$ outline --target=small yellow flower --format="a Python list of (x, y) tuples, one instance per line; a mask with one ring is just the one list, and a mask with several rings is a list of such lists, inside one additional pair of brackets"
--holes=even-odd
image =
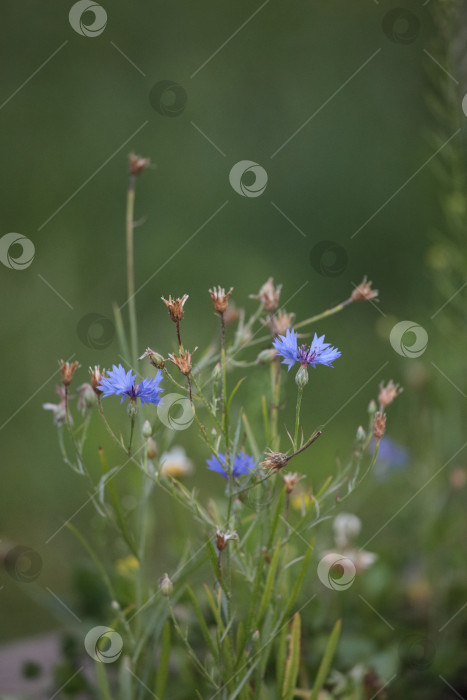
[(117, 569), (119, 573), (123, 576), (128, 576), (130, 575), (139, 568), (139, 563), (137, 557), (130, 555), (122, 559), (117, 560)]
[(161, 465), (161, 472), (166, 476), (170, 476), (178, 479), (179, 478), (190, 475), (193, 471), (193, 462), (188, 458), (184, 449), (179, 446), (174, 446), (171, 450), (163, 454), (160, 461)]

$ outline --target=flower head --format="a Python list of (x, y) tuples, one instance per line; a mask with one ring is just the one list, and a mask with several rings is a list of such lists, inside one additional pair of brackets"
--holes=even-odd
[(105, 375), (105, 369), (101, 372), (99, 366), (89, 367), (89, 371), (91, 376), (91, 384), (94, 391), (97, 396), (100, 396), (103, 392), (98, 388), (101, 381)]
[(379, 294), (378, 290), (373, 290), (371, 287), (372, 283), (371, 281), (367, 282), (367, 277), (365, 276), (360, 284), (355, 288), (350, 297), (352, 301), (367, 301), (375, 299), (376, 300)]
[(173, 322), (178, 323), (181, 321), (184, 315), (184, 311), (183, 307), (189, 297), (189, 294), (184, 294), (182, 298), (178, 298), (174, 299), (170, 294), (168, 301), (163, 297), (161, 297), (169, 312), (171, 318)]
[(161, 473), (167, 476), (171, 476), (177, 479), (181, 477), (190, 475), (193, 471), (193, 462), (188, 458), (184, 449), (180, 446), (174, 446), (167, 452), (162, 455), (160, 461), (161, 469)]
[(373, 434), (376, 439), (379, 440), (383, 437), (385, 433), (386, 419), (386, 415), (378, 410), (375, 414), (373, 424)]
[(391, 379), (386, 386), (385, 388), (384, 383), (380, 383), (378, 401), (379, 399), (380, 407), (383, 409), (391, 403), (403, 390), (398, 384), (394, 384)]
[(75, 370), (80, 366), (78, 361), (71, 363), (60, 360), (61, 378), (63, 386), (68, 386), (71, 384)]
[[(64, 387), (60, 386), (55, 388), (60, 400), (58, 404), (48, 403), (44, 403), (42, 407), (46, 410), (53, 410), (53, 416), (54, 424), (58, 426), (64, 425), (67, 421), (66, 410), (66, 396)], [(69, 414), (69, 420), (71, 424), (73, 422), (71, 414)]]
[(139, 385), (135, 381), (136, 377), (130, 369), (127, 373), (120, 363), (118, 367), (113, 365), (112, 370), (108, 372), (108, 376), (102, 379), (98, 388), (102, 390), (104, 398), (111, 395), (122, 396), (121, 403), (128, 397), (133, 403), (139, 398), (142, 404), (147, 403), (159, 404), (161, 400), (159, 394), (164, 390), (158, 385), (162, 379), (162, 375), (160, 371), (157, 372), (156, 377), (143, 379)]
[(286, 467), (292, 456), (287, 456), (285, 453), (277, 452), (270, 450), (266, 453), (266, 457), (265, 461), (261, 462), (261, 466), (265, 469), (269, 469), (273, 471), (279, 471), (285, 467)]
[(216, 545), (219, 552), (222, 552), (225, 548), (230, 540), (239, 540), (238, 534), (234, 531), (227, 530), (225, 533), (220, 531), (218, 527), (216, 534)]
[(150, 159), (135, 155), (134, 153), (129, 153), (129, 168), (131, 176), (136, 176), (146, 169), (150, 164)]
[(282, 479), (285, 486), (287, 494), (290, 495), (298, 482), (305, 478), (305, 475), (300, 475), (297, 473), (289, 473), (283, 475)]
[(177, 366), (181, 373), (187, 376), (191, 373), (192, 367), (192, 363), (191, 361), (192, 355), (196, 350), (197, 348), (194, 349), (192, 353), (180, 347), (178, 356), (174, 354), (169, 354), (168, 358), (171, 362)]
[(271, 314), (275, 312), (278, 306), (282, 285), (274, 286), (274, 280), (271, 276), (262, 286), (257, 295), (250, 295), (250, 298), (260, 300), (264, 310)]
[(274, 337), (278, 335), (283, 335), (289, 329), (295, 315), (294, 313), (287, 313), (283, 310), (279, 310), (274, 316), (270, 316), (267, 320), (262, 320), (262, 323), (270, 329)]
[(142, 360), (146, 357), (148, 357), (152, 365), (158, 369), (163, 369), (165, 366), (165, 360), (163, 356), (148, 347), (144, 353), (137, 360)]
[(302, 345), (298, 347), (296, 330), (287, 330), (285, 336), (279, 336), (274, 340), (273, 345), (283, 359), (282, 363), (288, 365), (288, 372), (297, 361), (303, 366), (309, 365), (314, 368), (316, 365), (321, 364), (328, 366), (332, 366), (332, 362), (336, 359), (341, 356), (341, 352), (337, 349), (324, 342), (325, 335), (318, 337), (316, 333), (310, 346)]
[(226, 293), (224, 288), (219, 286), (209, 290), (209, 291), (211, 297), (215, 311), (216, 311), (222, 314), (227, 310), (228, 306), (228, 299), (233, 291), (233, 287)]
[[(232, 475), (235, 479), (244, 474), (250, 473), (255, 466), (254, 458), (244, 453), (241, 453), (233, 458)], [(225, 467), (226, 465), (226, 459), (224, 454), (218, 452), (218, 458), (214, 455), (208, 460), (206, 460), (207, 465), (210, 470), (221, 474), (224, 478), (228, 478), (228, 473)]]

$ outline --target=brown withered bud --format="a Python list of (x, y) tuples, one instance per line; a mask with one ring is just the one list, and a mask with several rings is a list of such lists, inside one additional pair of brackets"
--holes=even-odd
[(153, 460), (157, 457), (158, 452), (156, 443), (155, 442), (152, 437), (148, 437), (147, 440), (146, 451), (148, 459)]
[(197, 350), (196, 346), (192, 353), (182, 348), (180, 348), (178, 356), (174, 354), (169, 354), (168, 358), (171, 362), (177, 366), (181, 373), (187, 376), (190, 374), (192, 367), (192, 361), (191, 363), (192, 354)]
[(169, 299), (167, 301), (164, 297), (160, 297), (165, 304), (169, 312), (171, 318), (173, 322), (178, 323), (183, 319), (184, 313), (184, 305), (189, 297), (189, 294), (184, 294), (182, 298), (173, 299), (171, 295), (169, 295)]
[(216, 311), (222, 314), (227, 310), (228, 306), (228, 299), (233, 291), (233, 287), (226, 293), (224, 288), (218, 286), (217, 288), (215, 287), (209, 290), (215, 311)]
[(289, 314), (284, 311), (279, 311), (276, 315), (272, 316), (268, 319), (261, 322), (270, 329), (273, 336), (281, 335), (285, 335), (287, 330), (289, 329), (292, 323), (295, 313), (289, 313)]
[(294, 489), (296, 484), (306, 476), (304, 475), (300, 475), (297, 473), (290, 473), (288, 474), (284, 474), (282, 478), (286, 489), (287, 494), (291, 494)]
[(143, 158), (134, 154), (135, 153), (129, 153), (129, 171), (132, 176), (137, 176), (147, 168), (150, 164), (150, 158)]
[(386, 415), (378, 410), (374, 415), (373, 430), (373, 434), (376, 439), (379, 440), (382, 438), (385, 433), (386, 419)]
[(233, 304), (229, 305), (224, 314), (224, 322), (226, 326), (236, 321), (244, 315), (243, 309), (236, 308)]
[(217, 529), (216, 536), (216, 545), (219, 552), (222, 552), (226, 547), (229, 540), (238, 540), (238, 534), (234, 531), (228, 531), (224, 533)]
[(153, 366), (158, 369), (163, 369), (165, 366), (165, 360), (163, 356), (149, 348), (147, 348), (143, 355), (138, 358), (140, 360), (144, 359), (147, 356)]
[(265, 461), (261, 462), (261, 466), (265, 469), (269, 469), (273, 471), (279, 471), (285, 467), (286, 467), (291, 457), (288, 457), (285, 453), (275, 452), (270, 449), (266, 455)]
[(367, 280), (366, 275), (363, 280), (353, 291), (351, 295), (351, 300), (355, 302), (362, 301), (366, 301), (370, 300), (377, 299), (379, 293), (378, 290), (374, 290), (371, 288), (372, 282)]
[(99, 385), (101, 381), (105, 376), (105, 370), (103, 370), (101, 374), (99, 366), (94, 366), (94, 368), (90, 367), (89, 369), (91, 376), (91, 385), (93, 389), (97, 396), (99, 396), (103, 393), (101, 389), (99, 389)]
[(61, 378), (62, 384), (67, 387), (71, 384), (75, 370), (80, 366), (78, 361), (71, 363), (60, 360)]
[(380, 384), (378, 400), (382, 409), (391, 404), (394, 399), (398, 397), (403, 390), (398, 384), (394, 384), (392, 380), (390, 380), (385, 388), (383, 382)]
[(282, 285), (274, 286), (274, 280), (271, 276), (262, 286), (258, 294), (256, 295), (250, 295), (250, 298), (259, 300), (264, 308), (269, 314), (273, 314), (276, 310), (278, 306)]

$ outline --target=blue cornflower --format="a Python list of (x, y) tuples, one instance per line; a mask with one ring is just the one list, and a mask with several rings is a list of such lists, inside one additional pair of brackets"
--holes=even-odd
[(273, 345), (280, 355), (284, 358), (282, 363), (288, 365), (288, 372), (297, 361), (304, 367), (310, 364), (313, 368), (320, 364), (328, 366), (332, 366), (332, 362), (336, 359), (341, 356), (341, 352), (337, 349), (324, 342), (325, 335), (318, 337), (316, 333), (310, 346), (302, 345), (298, 347), (296, 331), (287, 329), (285, 337), (280, 335), (274, 340)]
[(159, 370), (154, 378), (144, 378), (139, 385), (135, 381), (136, 377), (130, 369), (127, 373), (120, 363), (118, 367), (113, 365), (112, 370), (108, 372), (107, 376), (102, 378), (98, 387), (102, 392), (104, 397), (112, 395), (122, 396), (121, 403), (128, 397), (133, 403), (139, 398), (142, 404), (147, 403), (158, 405), (161, 401), (159, 394), (164, 390), (158, 385), (162, 379), (162, 375)]
[[(249, 474), (256, 464), (254, 458), (244, 453), (241, 453), (235, 457), (233, 463), (232, 474), (234, 478), (236, 478), (243, 474)], [(206, 461), (209, 469), (218, 473), (228, 479), (228, 474), (225, 468), (226, 459), (224, 454), (218, 452), (218, 459), (214, 454), (210, 459)]]
[[(385, 435), (380, 441), (378, 453), (373, 471), (375, 478), (379, 481), (386, 481), (393, 473), (404, 470), (408, 465), (410, 461), (410, 451), (405, 447), (397, 443), (389, 437)], [(369, 449), (374, 451), (377, 442), (373, 439), (370, 444)]]

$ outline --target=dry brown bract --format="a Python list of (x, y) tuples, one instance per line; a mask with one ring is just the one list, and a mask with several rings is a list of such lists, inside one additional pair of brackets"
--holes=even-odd
[(363, 280), (354, 290), (351, 295), (351, 300), (355, 302), (362, 301), (366, 301), (370, 300), (377, 299), (379, 292), (378, 290), (374, 290), (371, 288), (372, 282), (367, 280), (366, 275)]
[(276, 310), (278, 306), (282, 285), (274, 286), (274, 280), (271, 276), (263, 285), (257, 295), (250, 295), (250, 298), (260, 300), (263, 307), (269, 314), (273, 314)]
[(171, 295), (169, 295), (169, 299), (167, 301), (164, 297), (160, 297), (165, 304), (169, 312), (171, 318), (173, 322), (178, 323), (182, 320), (184, 315), (184, 311), (183, 307), (189, 297), (189, 294), (184, 294), (182, 298), (173, 299)]
[(280, 311), (274, 316), (272, 316), (268, 319), (263, 321), (263, 324), (269, 328), (271, 332), (274, 337), (278, 335), (285, 335), (286, 331), (290, 328), (295, 314), (290, 312), (289, 314), (284, 311)]
[(385, 388), (383, 383), (380, 384), (380, 389), (378, 398), (381, 408), (383, 409), (390, 404), (391, 404), (394, 399), (398, 397), (403, 390), (398, 384), (394, 384), (392, 380), (390, 380)]
[(377, 411), (374, 418), (373, 427), (373, 434), (376, 439), (379, 440), (382, 438), (385, 432), (386, 420), (386, 415), (379, 411)]
[(143, 158), (134, 154), (135, 153), (129, 153), (129, 165), (130, 175), (137, 176), (145, 169), (150, 165), (150, 158)]
[(198, 348), (194, 348), (193, 353), (191, 353), (180, 348), (178, 356), (174, 354), (169, 354), (168, 358), (171, 362), (177, 366), (181, 373), (187, 376), (190, 374), (192, 367), (192, 363), (191, 361), (192, 355), (196, 350)]
[(265, 469), (269, 469), (273, 471), (279, 471), (285, 467), (288, 463), (290, 459), (285, 453), (275, 452), (270, 449), (266, 456), (266, 460), (260, 463)]
[(73, 377), (75, 371), (79, 365), (78, 361), (71, 363), (60, 360), (61, 378), (62, 383), (64, 386), (68, 386), (71, 384)]
[(90, 367), (89, 369), (91, 376), (91, 384), (93, 389), (97, 396), (99, 396), (103, 393), (101, 389), (98, 388), (98, 386), (105, 375), (105, 370), (103, 370), (101, 374), (100, 370), (100, 366), (94, 366), (94, 368)]
[(227, 310), (228, 304), (228, 299), (233, 291), (233, 287), (230, 288), (229, 292), (226, 293), (224, 288), (219, 286), (208, 290), (211, 297), (215, 311), (216, 311), (222, 314)]

